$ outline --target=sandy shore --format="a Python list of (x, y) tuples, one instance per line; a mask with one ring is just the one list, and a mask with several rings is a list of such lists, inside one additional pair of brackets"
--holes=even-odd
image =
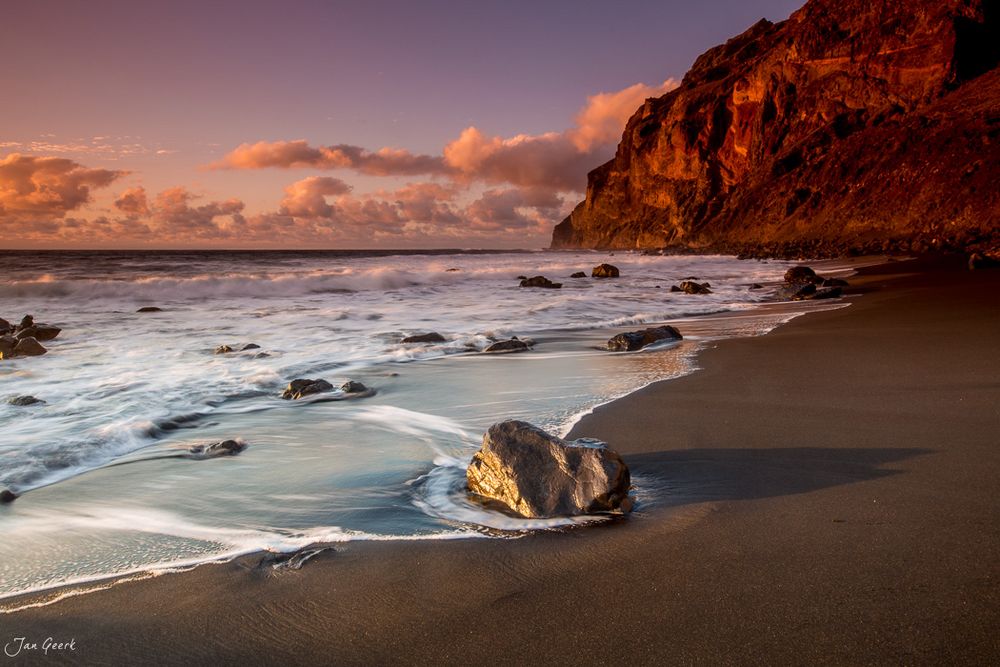
[(0, 641), (75, 641), (75, 651), (22, 651), (16, 662), (111, 664), (333, 664), (413, 663), (868, 664), (996, 664), (1000, 650), (1000, 271), (968, 272), (958, 265), (904, 261), (867, 270), (851, 307), (802, 317), (762, 338), (727, 340), (699, 356), (703, 370), (682, 379), (660, 383), (601, 408), (580, 422), (573, 434), (604, 438), (623, 453), (637, 479), (643, 503), (634, 517), (607, 525), (517, 539), (344, 544), (295, 570), (278, 574), (257, 566), (258, 557), (137, 582), (0, 617)]

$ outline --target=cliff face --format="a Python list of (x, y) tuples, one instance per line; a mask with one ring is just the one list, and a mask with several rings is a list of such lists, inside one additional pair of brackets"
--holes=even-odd
[(676, 90), (646, 102), (629, 120), (614, 159), (589, 173), (586, 199), (554, 230), (552, 247), (625, 248), (675, 247), (771, 254), (792, 247), (822, 255), (883, 248), (962, 247), (993, 243), (1000, 211), (1000, 73), (996, 68), (1000, 46), (1000, 0), (812, 0), (782, 23), (759, 22), (743, 34), (701, 55)]

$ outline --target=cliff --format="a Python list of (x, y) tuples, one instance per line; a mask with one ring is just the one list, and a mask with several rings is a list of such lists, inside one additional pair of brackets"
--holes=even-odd
[(614, 158), (589, 174), (586, 198), (553, 232), (554, 248), (679, 248), (759, 254), (840, 254), (854, 251), (1000, 247), (1000, 81), (1000, 0), (811, 0), (787, 20), (773, 25), (764, 19), (740, 35), (700, 56), (677, 89), (644, 103), (629, 120)]

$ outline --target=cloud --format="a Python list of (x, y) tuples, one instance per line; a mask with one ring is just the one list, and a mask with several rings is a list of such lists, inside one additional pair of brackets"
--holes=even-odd
[(330, 177), (310, 177), (291, 184), (285, 190), (285, 195), (281, 203), (279, 214), (285, 216), (315, 218), (329, 218), (333, 213), (333, 209), (327, 201), (325, 197), (344, 195), (351, 191), (351, 187), (341, 180)]
[(378, 176), (401, 175), (426, 175), (443, 174), (448, 171), (441, 157), (414, 154), (402, 149), (385, 148), (372, 152), (358, 146), (344, 144), (322, 147), (311, 147), (304, 139), (293, 141), (259, 142), (252, 144), (244, 143), (226, 155), (218, 162), (208, 166), (212, 169), (309, 168), (328, 169), (350, 169), (362, 174)]
[(21, 220), (58, 219), (88, 203), (91, 199), (92, 190), (107, 187), (126, 172), (88, 168), (74, 161), (65, 158), (29, 156), (13, 153), (0, 161), (0, 221)]
[(385, 148), (372, 152), (360, 147), (346, 144), (314, 147), (304, 140), (267, 142), (240, 145), (220, 161), (208, 166), (217, 169), (309, 168), (329, 170), (344, 169), (371, 176), (444, 176), (462, 182), (480, 182), (496, 185), (511, 185), (523, 188), (547, 188), (556, 192), (582, 192), (585, 187), (587, 171), (610, 158), (627, 120), (646, 98), (661, 95), (677, 85), (672, 79), (657, 85), (635, 84), (619, 91), (592, 95), (576, 116), (574, 126), (567, 130), (536, 135), (523, 134), (507, 138), (487, 135), (476, 127), (468, 127), (443, 148), (441, 156), (417, 155), (401, 149)]
[(157, 232), (161, 233), (168, 238), (181, 238), (220, 239), (238, 235), (244, 227), (246, 222), (242, 214), (245, 205), (241, 200), (233, 198), (222, 201), (213, 201), (201, 206), (192, 206), (191, 202), (199, 197), (182, 187), (175, 187), (160, 192), (153, 202), (151, 209), (151, 220)]
[(134, 218), (149, 216), (149, 207), (146, 192), (143, 187), (134, 187), (126, 190), (117, 197), (114, 202), (114, 206), (128, 216)]

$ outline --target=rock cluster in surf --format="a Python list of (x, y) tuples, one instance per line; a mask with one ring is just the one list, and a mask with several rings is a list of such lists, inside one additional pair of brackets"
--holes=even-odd
[(0, 317), (0, 359), (9, 359), (17, 357), (36, 356), (44, 355), (48, 350), (41, 345), (41, 341), (49, 341), (57, 337), (61, 330), (60, 328), (52, 325), (35, 322), (32, 315), (25, 315), (18, 325), (14, 325)]

